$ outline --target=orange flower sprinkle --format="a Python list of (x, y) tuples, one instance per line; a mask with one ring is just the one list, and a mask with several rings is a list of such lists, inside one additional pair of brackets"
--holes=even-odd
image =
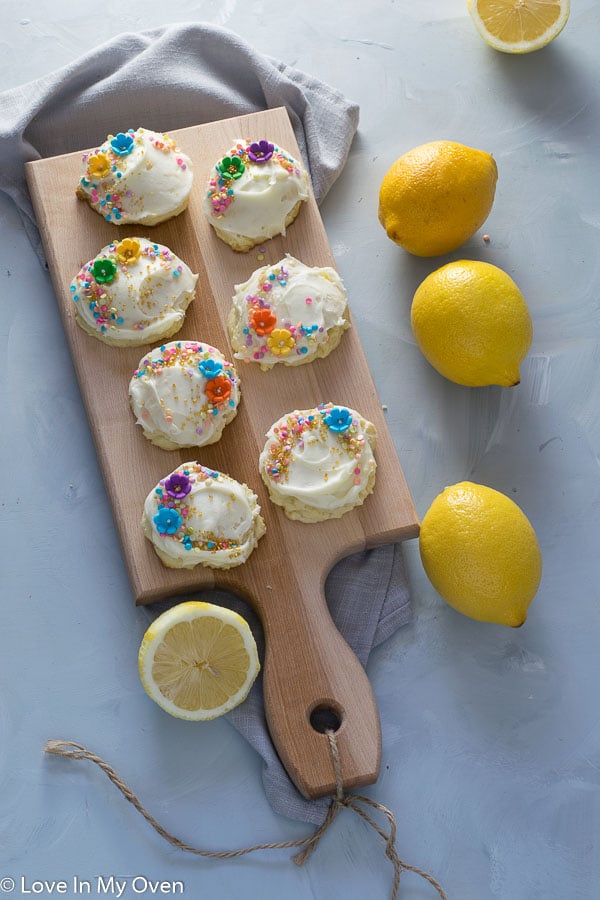
[(206, 395), (211, 402), (215, 404), (221, 403), (228, 399), (231, 393), (231, 383), (227, 376), (219, 375), (214, 378), (206, 382), (205, 389)]
[(253, 312), (250, 320), (250, 324), (258, 336), (263, 336), (272, 332), (277, 322), (276, 317), (271, 313), (269, 309), (258, 309)]
[(287, 329), (274, 329), (267, 340), (267, 346), (272, 353), (277, 356), (286, 356), (294, 347), (296, 342), (291, 332)]
[(135, 262), (139, 257), (141, 250), (140, 242), (134, 238), (126, 238), (116, 245), (115, 250), (116, 256), (120, 263), (125, 264)]

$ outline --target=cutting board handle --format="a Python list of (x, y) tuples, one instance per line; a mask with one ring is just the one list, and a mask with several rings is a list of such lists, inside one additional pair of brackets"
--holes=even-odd
[(329, 726), (335, 733), (340, 760), (343, 786), (347, 790), (375, 782), (379, 773), (381, 750), (381, 735), (379, 715), (371, 686), (363, 666), (337, 629), (329, 613), (321, 585), (315, 584), (310, 596), (304, 595), (302, 604), (294, 600), (294, 591), (282, 586), (280, 596), (271, 596), (269, 603), (261, 604), (261, 615), (266, 641), (264, 672), (264, 695), (266, 716), (271, 737), (286, 771), (300, 792), (309, 800), (336, 793), (336, 780), (330, 743), (325, 731)]

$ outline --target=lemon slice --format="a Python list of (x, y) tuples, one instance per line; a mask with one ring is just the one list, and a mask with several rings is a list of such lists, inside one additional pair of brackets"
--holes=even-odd
[(569, 17), (570, 0), (467, 0), (469, 12), (477, 29), (486, 42), (496, 50), (511, 53), (526, 53), (540, 49), (552, 41), (564, 27)]
[(146, 631), (140, 647), (138, 663), (141, 681), (147, 693), (162, 709), (176, 717), (196, 721), (213, 719), (233, 709), (245, 699), (260, 669), (255, 640), (247, 622), (233, 611), (204, 602), (192, 601), (179, 604), (160, 615)]

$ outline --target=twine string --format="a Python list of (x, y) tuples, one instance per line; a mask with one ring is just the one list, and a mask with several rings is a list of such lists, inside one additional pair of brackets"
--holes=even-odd
[[(49, 740), (43, 748), (46, 753), (67, 758), (92, 762), (102, 770), (111, 782), (163, 839), (178, 849), (201, 857), (217, 859), (232, 859), (263, 850), (288, 849), (300, 848), (292, 858), (297, 866), (304, 865), (314, 851), (342, 808), (352, 809), (384, 840), (386, 854), (393, 866), (394, 876), (391, 900), (397, 900), (401, 872), (405, 870), (413, 872), (428, 881), (435, 889), (442, 900), (447, 900), (447, 896), (437, 881), (427, 872), (400, 859), (396, 846), (396, 824), (394, 814), (383, 805), (367, 797), (357, 794), (344, 794), (340, 755), (334, 732), (328, 729), (326, 733), (330, 745), (337, 792), (330, 805), (323, 823), (308, 837), (291, 841), (264, 843), (234, 850), (204, 850), (188, 844), (165, 829), (148, 811), (130, 788), (110, 765), (82, 745), (71, 741)], [(362, 806), (368, 806), (382, 814), (388, 822), (387, 832), (365, 810)]]

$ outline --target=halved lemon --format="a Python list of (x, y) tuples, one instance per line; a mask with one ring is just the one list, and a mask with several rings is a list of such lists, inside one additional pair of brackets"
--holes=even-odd
[(522, 54), (537, 50), (547, 45), (562, 31), (569, 17), (570, 0), (467, 0), (468, 9), (476, 28), (487, 43), (495, 49), (504, 52)]
[(245, 700), (260, 668), (255, 640), (246, 620), (231, 610), (204, 602), (190, 601), (176, 605), (159, 616), (146, 631), (140, 647), (138, 662), (140, 678), (147, 693), (162, 709), (174, 716), (193, 721), (209, 720), (228, 712)]

